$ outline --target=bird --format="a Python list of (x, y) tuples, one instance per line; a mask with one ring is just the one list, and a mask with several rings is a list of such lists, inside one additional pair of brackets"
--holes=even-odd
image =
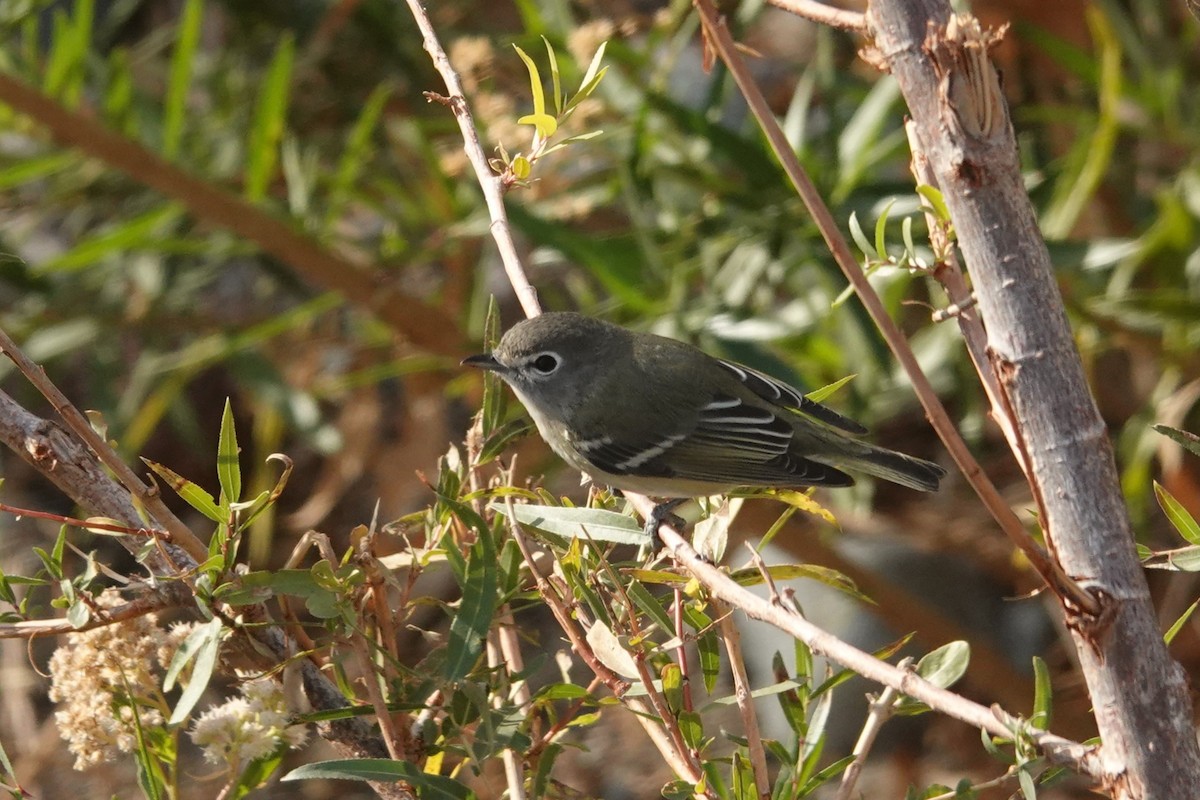
[(560, 458), (598, 483), (663, 500), (646, 521), (646, 530), (656, 542), (658, 526), (672, 517), (671, 510), (687, 499), (724, 493), (740, 488), (803, 489), (809, 487), (848, 487), (855, 483), (849, 469), (920, 491), (936, 491), (945, 471), (940, 465), (856, 439), (867, 431), (862, 425), (807, 397), (796, 388), (747, 366), (710, 355), (689, 343), (623, 327), (574, 312), (548, 312), (512, 325), (491, 352), (468, 356), (461, 364), (493, 372), (506, 382), (529, 413), (543, 439)]

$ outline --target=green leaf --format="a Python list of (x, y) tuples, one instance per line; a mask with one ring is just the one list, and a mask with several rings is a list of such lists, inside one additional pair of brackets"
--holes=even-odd
[(600, 67), (607, 45), (606, 41), (599, 46), (590, 63), (581, 82), (581, 87), (567, 103), (566, 107), (562, 111), (563, 115), (569, 114), (583, 100), (590, 96), (595, 90), (607, 72), (608, 67)]
[(333, 779), (388, 782), (404, 781), (416, 788), (422, 800), (471, 800), (477, 796), (467, 787), (457, 781), (442, 776), (425, 773), (417, 766), (408, 762), (388, 759), (346, 759), (320, 762), (303, 765), (283, 776), (280, 781), (291, 781), (311, 779), (329, 780)]
[(278, 148), (284, 132), (294, 58), (294, 37), (289, 31), (283, 37), (275, 52), (262, 84), (262, 91), (259, 97), (247, 144), (248, 162), (245, 181), (245, 196), (252, 202), (261, 201), (266, 195), (266, 191), (273, 177), (278, 159)]
[(556, 115), (561, 115), (563, 110), (563, 96), (561, 86), (561, 78), (555, 50), (547, 38), (543, 34), (542, 38), (546, 48), (552, 77), (554, 107)]
[(875, 236), (875, 248), (880, 257), (885, 259), (888, 258), (886, 244), (886, 228), (891, 209), (895, 202), (893, 198), (887, 204), (877, 219), (874, 232)]
[(228, 514), (219, 507), (213, 496), (197, 484), (185, 478), (164, 465), (146, 458), (142, 458), (143, 462), (189, 505), (209, 519), (219, 523), (227, 522)]
[(1153, 484), (1156, 497), (1160, 506), (1179, 534), (1190, 544), (1194, 546), (1200, 546), (1200, 526), (1187, 509), (1175, 499), (1168, 490), (1155, 480)]
[(857, 377), (857, 374), (850, 374), (832, 383), (826, 385), (806, 394), (805, 397), (811, 401), (819, 403), (824, 401), (839, 391), (844, 386)]
[(193, 630), (176, 653), (164, 678), (164, 689), (169, 691), (189, 662), (193, 664), (187, 684), (178, 701), (169, 721), (169, 725), (180, 725), (184, 723), (208, 686), (215, 667), (224, 630), (220, 618), (215, 618)]
[(242, 486), (239, 457), (240, 449), (237, 441), (235, 423), (230, 399), (227, 397), (225, 402), (218, 441), (217, 464), (217, 472), (222, 494), (222, 504), (227, 506), (240, 500)]
[(868, 239), (865, 234), (857, 218), (857, 212), (851, 212), (848, 222), (849, 230), (852, 238), (862, 253), (864, 258), (869, 261), (875, 260), (880, 257), (878, 252)]
[[(539, 136), (544, 139), (550, 138), (557, 131), (557, 121), (553, 116), (542, 113), (536, 113), (525, 115), (518, 118), (517, 123), (524, 125), (530, 125), (535, 127)], [(522, 156), (518, 156), (514, 161), (515, 162), (523, 158)]]
[(534, 61), (518, 46), (514, 44), (516, 51), (525, 64), (529, 74), (534, 111), (532, 115), (527, 115), (517, 120), (521, 124), (533, 124), (537, 129), (537, 134), (543, 138), (549, 138), (557, 127), (557, 123), (554, 118), (546, 113), (545, 98), (539, 71)]
[[(874, 605), (874, 601), (859, 591), (856, 585), (849, 577), (834, 569), (812, 564), (798, 564), (794, 565), (769, 565), (767, 571), (773, 580), (780, 581), (802, 578), (815, 580), (861, 601)], [(742, 586), (751, 586), (759, 584), (763, 581), (761, 571), (753, 566), (732, 572), (730, 577)]]
[(76, 271), (94, 265), (105, 257), (136, 249), (144, 249), (165, 229), (171, 226), (182, 217), (182, 210), (177, 204), (169, 203), (154, 208), (147, 212), (109, 227), (94, 235), (81, 239), (67, 252), (42, 262), (36, 268), (37, 273)]
[(1042, 730), (1048, 730), (1052, 717), (1052, 683), (1050, 673), (1045, 661), (1038, 656), (1033, 656), (1033, 666), (1035, 681), (1035, 691), (1033, 711), (1030, 717), (1030, 722), (1033, 726)]
[(187, 0), (180, 18), (174, 50), (171, 60), (163, 104), (163, 154), (169, 160), (174, 160), (178, 153), (187, 114), (187, 103), (190, 95), (192, 67), (196, 58), (203, 18), (203, 0)]
[[(629, 516), (608, 510), (588, 508), (573, 508), (539, 505), (517, 504), (512, 506), (512, 513), (517, 522), (568, 538), (586, 538), (623, 544), (645, 545), (649, 541), (640, 525)], [(491, 503), (489, 509), (508, 516), (509, 508), (502, 503)]]
[(1184, 625), (1193, 614), (1200, 603), (1200, 598), (1184, 611), (1182, 615), (1174, 622), (1170, 628), (1164, 635), (1164, 640), (1165, 644), (1170, 645), (1173, 640)]
[(450, 626), (446, 659), (443, 669), (443, 675), (447, 681), (460, 680), (471, 671), (483, 650), (484, 640), (497, 606), (498, 569), (494, 544), (490, 535), (480, 535), (469, 552), (462, 582), (462, 598)]
[(683, 611), (685, 622), (697, 631), (696, 645), (706, 691), (711, 694), (715, 690), (721, 667), (721, 657), (717, 633), (710, 617), (692, 605), (685, 605)]
[(915, 188), (919, 195), (927, 201), (936, 218), (942, 222), (947, 223), (951, 221), (950, 215), (942, 193), (935, 187), (925, 184), (920, 184)]
[(918, 663), (916, 670), (919, 675), (932, 684), (944, 689), (954, 684), (965, 674), (970, 658), (970, 648), (967, 642), (959, 640), (948, 643), (925, 655)]
[(325, 221), (326, 231), (330, 231), (345, 210), (346, 201), (359, 181), (372, 151), (372, 138), (387, 102), (394, 90), (394, 86), (388, 82), (376, 87), (366, 101), (347, 137), (346, 143), (331, 183)]
[(1180, 430), (1164, 425), (1156, 425), (1152, 426), (1155, 431), (1171, 439), (1186, 449), (1194, 455), (1200, 457), (1200, 436), (1189, 432)]
[(669, 633), (674, 631), (674, 622), (661, 603), (654, 597), (640, 580), (632, 579), (626, 588), (626, 592), (637, 607), (654, 621), (660, 629)]

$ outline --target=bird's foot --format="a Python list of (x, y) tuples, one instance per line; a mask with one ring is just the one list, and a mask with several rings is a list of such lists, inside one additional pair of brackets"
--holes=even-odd
[(659, 535), (659, 529), (662, 524), (666, 523), (681, 531), (686, 525), (686, 521), (672, 512), (688, 498), (677, 498), (656, 505), (646, 519), (643, 531), (649, 537), (651, 545), (651, 553), (656, 555), (663, 549), (664, 545)]

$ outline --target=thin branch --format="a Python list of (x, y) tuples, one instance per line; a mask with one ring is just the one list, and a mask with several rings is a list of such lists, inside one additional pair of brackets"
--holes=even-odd
[(297, 273), (315, 286), (338, 291), (356, 305), (369, 311), (417, 346), (436, 354), (457, 355), (462, 335), (456, 322), (446, 313), (402, 291), (399, 280), (329, 251), (318, 241), (297, 231), (292, 225), (204, 179), (192, 175), (142, 145), (107, 128), (89, 115), (69, 110), (50, 97), (8, 75), (0, 74), (0, 101), (43, 125), (58, 144), (75, 148), (183, 205), (194, 217), (230, 231), (295, 269)]
[(760, 800), (766, 800), (771, 797), (771, 785), (766, 762), (766, 755), (756, 714), (751, 686), (746, 672), (739, 631), (729, 608), (720, 602), (714, 604), (714, 610), (719, 618), (719, 625), (728, 655), (734, 683), (736, 701), (742, 718), (757, 793)]
[[(208, 556), (208, 549), (175, 514), (169, 510), (161, 498), (156, 485), (149, 485), (142, 481), (111, 447), (105, 439), (96, 432), (86, 418), (68, 399), (49, 378), (44, 369), (30, 360), (4, 331), (0, 329), (0, 349), (17, 367), (22, 374), (51, 404), (70, 429), (117, 478), (120, 482), (170, 535), (171, 541), (185, 551), (198, 562), (203, 562)], [(0, 74), (0, 83), (5, 78)]]
[[(853, 751), (854, 759), (844, 773), (835, 800), (851, 800), (854, 788), (865, 764), (868, 755), (883, 725), (893, 716), (900, 693), (893, 687), (888, 686), (878, 697), (872, 697), (869, 713)], [(900, 661), (897, 666), (902, 669), (908, 669), (912, 659), (907, 658)]]
[[(522, 761), (514, 748), (505, 748), (501, 755), (504, 766), (509, 800), (526, 800), (525, 785)], [(494, 672), (498, 670), (507, 685), (510, 666), (502, 654), (499, 639), (499, 630), (493, 627), (488, 633), (486, 640), (486, 655), (489, 668)], [(507, 691), (503, 693), (497, 691), (492, 693), (492, 703), (494, 708), (501, 708), (506, 700)]]
[(404, 737), (397, 728), (380, 685), (381, 674), (370, 654), (370, 650), (364, 633), (354, 632), (349, 637), (351, 646), (362, 672), (362, 682), (366, 690), (368, 698), (375, 711), (375, 716), (388, 752), (392, 760), (405, 760), (406, 754), (404, 744)]
[[(1106, 775), (1104, 765), (1098, 757), (1096, 749), (1023, 724), (1019, 717), (1009, 714), (996, 706), (989, 708), (934, 685), (913, 673), (883, 661), (841, 640), (797, 615), (739, 585), (721, 570), (701, 558), (679, 532), (665, 523), (658, 531), (664, 543), (681, 565), (715, 597), (732, 605), (752, 617), (768, 623), (802, 641), (814, 651), (872, 681), (892, 687), (938, 711), (996, 736), (1011, 738), (1020, 730), (1053, 762), (1098, 779)], [(628, 496), (631, 502), (641, 515), (649, 515), (653, 508), (653, 502), (641, 496)]]
[(478, 136), (459, 76), (452, 66), (422, 5), (421, 0), (406, 0), (422, 34), (424, 46), (449, 91), (448, 98), (430, 97), (431, 100), (441, 100), (451, 108), (460, 127), (465, 149), (485, 198), (491, 221), (491, 231), (510, 282), (526, 315), (532, 317), (540, 314), (541, 310), (536, 291), (526, 276), (512, 238), (505, 208), (502, 182), (491, 168)]
[(26, 620), (14, 623), (0, 624), (0, 639), (16, 638), (31, 639), (41, 636), (69, 634), (98, 628), (146, 615), (168, 608), (179, 608), (191, 605), (194, 600), (187, 586), (179, 582), (162, 586), (152, 593), (141, 596), (115, 607), (99, 609), (83, 625), (76, 627), (65, 619), (43, 620)]
[(857, 293), (895, 356), (907, 374), (932, 426), (967, 480), (1006, 534), (1023, 552), (1048, 585), (1068, 603), (1089, 613), (1098, 613), (1100, 608), (1095, 598), (1074, 582), (1029, 534), (969, 451), (904, 337), (868, 281), (826, 205), (797, 158), (739, 52), (723, 20), (709, 0), (694, 0), (708, 37), (732, 74), (781, 164), (819, 229), (836, 261)]
[(814, 0), (766, 0), (772, 5), (806, 19), (835, 28), (860, 33), (866, 33), (866, 22), (863, 14), (849, 10), (832, 7)]
[[(936, 252), (942, 254), (942, 260), (936, 265), (933, 277), (943, 286), (952, 306), (957, 310), (955, 316), (970, 358), (989, 401), (990, 415), (999, 427), (1027, 478), (1030, 473), (1026, 457), (1020, 442), (1011, 413), (1004, 400), (997, 376), (987, 352), (987, 335), (980, 316), (974, 306), (971, 292), (955, 253), (954, 243), (944, 223), (928, 208), (925, 215), (930, 238)], [(918, 183), (940, 190), (936, 176), (918, 138), (916, 126), (912, 119), (905, 122), (905, 130), (912, 155), (911, 170)]]

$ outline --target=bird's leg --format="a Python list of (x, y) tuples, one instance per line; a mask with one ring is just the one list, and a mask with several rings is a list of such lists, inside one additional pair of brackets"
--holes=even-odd
[(665, 522), (681, 530), (686, 526), (686, 521), (673, 513), (674, 509), (686, 502), (688, 498), (675, 498), (656, 505), (646, 519), (643, 531), (650, 538), (652, 554), (657, 554), (664, 546), (658, 532), (661, 525)]

